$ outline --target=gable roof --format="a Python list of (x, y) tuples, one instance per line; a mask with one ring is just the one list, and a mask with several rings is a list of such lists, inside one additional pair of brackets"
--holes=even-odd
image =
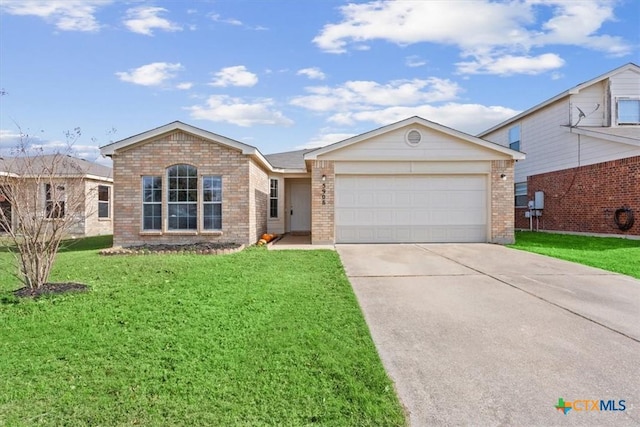
[(477, 135), (479, 137), (483, 137), (496, 130), (508, 125), (553, 103), (568, 96), (579, 93), (583, 89), (597, 83), (609, 78), (623, 71), (631, 70), (640, 73), (640, 66), (630, 62), (595, 78), (579, 84), (525, 111), (482, 132)]
[(31, 176), (37, 176), (43, 174), (47, 175), (55, 161), (55, 175), (62, 177), (82, 177), (112, 181), (113, 176), (112, 172), (112, 168), (68, 155), (58, 154), (26, 157), (6, 157), (0, 159), (0, 174), (7, 176), (20, 176), (26, 172), (26, 177)]
[(509, 155), (516, 160), (525, 159), (525, 154), (521, 152), (513, 150), (509, 148), (465, 133), (416, 116), (414, 116), (395, 123), (358, 135), (336, 143), (310, 151), (304, 155), (304, 160), (315, 160), (321, 155), (353, 145), (365, 140), (390, 132), (394, 131), (403, 127), (417, 124), (459, 139), (500, 153)]
[(130, 137), (101, 147), (100, 148), (102, 155), (111, 157), (117, 150), (132, 146), (147, 140), (152, 139), (167, 133), (178, 130), (194, 135), (206, 140), (215, 142), (233, 149), (239, 150), (243, 154), (253, 157), (265, 167), (270, 170), (274, 170), (271, 165), (260, 152), (256, 147), (225, 137), (221, 135), (192, 126), (179, 121), (175, 121), (156, 128)]

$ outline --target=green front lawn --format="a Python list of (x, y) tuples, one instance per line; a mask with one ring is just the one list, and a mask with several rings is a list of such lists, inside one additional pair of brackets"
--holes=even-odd
[[(405, 425), (405, 418), (391, 383), (382, 366), (337, 254), (330, 251), (268, 251), (263, 248), (251, 248), (237, 254), (221, 256), (185, 255), (164, 255), (100, 257), (95, 249), (109, 240), (80, 242), (59, 254), (52, 280), (80, 282), (90, 285), (91, 292), (46, 297), (34, 301), (16, 300), (9, 292), (20, 285), (4, 270), (0, 277), (0, 425), (361, 425), (382, 426)], [(0, 262), (5, 268), (12, 255), (0, 252)]]
[(587, 265), (640, 278), (640, 240), (596, 237), (522, 231), (516, 233), (516, 243), (511, 247), (554, 257)]

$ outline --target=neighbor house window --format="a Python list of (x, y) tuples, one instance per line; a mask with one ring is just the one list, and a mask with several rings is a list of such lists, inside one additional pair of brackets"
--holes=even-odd
[(208, 230), (218, 230), (222, 229), (222, 180), (220, 176), (203, 176), (203, 200), (202, 204), (203, 212), (203, 229)]
[(518, 151), (520, 150), (520, 143), (521, 133), (520, 124), (509, 129), (509, 148)]
[(191, 165), (181, 164), (167, 168), (167, 191), (168, 189), (167, 204), (168, 230), (197, 230), (197, 204), (198, 202), (197, 169)]
[(98, 185), (98, 218), (110, 218), (110, 186)]
[(617, 99), (617, 123), (624, 125), (636, 125), (640, 124), (640, 99)]
[(65, 186), (56, 184), (45, 184), (45, 205), (46, 217), (50, 219), (55, 219), (64, 218), (65, 214)]
[(145, 176), (142, 178), (143, 192), (143, 230), (161, 230), (162, 226), (162, 178), (159, 176)]
[(269, 218), (278, 218), (278, 179), (270, 179), (270, 193)]
[(10, 231), (12, 222), (11, 203), (9, 199), (11, 192), (11, 187), (0, 187), (0, 232), (6, 232)]
[(528, 202), (527, 199), (527, 182), (515, 183), (515, 207), (526, 207)]

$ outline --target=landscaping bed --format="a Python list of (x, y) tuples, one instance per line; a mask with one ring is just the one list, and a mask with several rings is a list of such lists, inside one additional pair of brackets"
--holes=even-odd
[(124, 247), (107, 248), (100, 251), (100, 255), (135, 255), (158, 254), (190, 254), (213, 255), (228, 254), (238, 252), (245, 248), (244, 246), (236, 243), (223, 243), (201, 242), (190, 244), (165, 244), (143, 245)]

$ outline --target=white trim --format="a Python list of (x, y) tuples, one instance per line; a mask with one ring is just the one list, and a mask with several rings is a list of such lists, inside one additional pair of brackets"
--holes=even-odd
[[(640, 139), (629, 137), (608, 132), (606, 131), (612, 128), (595, 128), (573, 127), (567, 127), (568, 131), (571, 133), (587, 136), (604, 140), (614, 142), (625, 144), (637, 147), (640, 147)], [(640, 134), (640, 131), (637, 126), (635, 127)], [(624, 126), (630, 128), (635, 128), (632, 126)]]
[(511, 118), (496, 125), (476, 135), (481, 138), (512, 123), (521, 119), (555, 102), (571, 95), (578, 94), (582, 89), (609, 78), (623, 71), (631, 70), (640, 73), (640, 66), (633, 63), (628, 63), (593, 79), (582, 83), (573, 87), (566, 91), (559, 94), (516, 115)]
[(275, 170), (257, 148), (229, 138), (177, 121), (176, 121), (165, 125), (104, 146), (100, 148), (101, 154), (108, 157), (113, 156), (117, 151), (131, 146), (160, 136), (173, 131), (178, 130), (188, 133), (209, 141), (215, 142), (233, 149), (240, 150), (242, 154), (250, 156), (256, 159), (266, 168), (270, 171)]
[(431, 129), (462, 140), (500, 153), (508, 155), (515, 160), (521, 160), (525, 158), (525, 154), (521, 152), (510, 149), (499, 144), (487, 141), (482, 139), (430, 121), (417, 116), (415, 116), (350, 138), (309, 152), (304, 155), (304, 160), (317, 160), (319, 156), (326, 154), (335, 150), (341, 149), (349, 146), (396, 130), (406, 126), (417, 125), (421, 125)]

